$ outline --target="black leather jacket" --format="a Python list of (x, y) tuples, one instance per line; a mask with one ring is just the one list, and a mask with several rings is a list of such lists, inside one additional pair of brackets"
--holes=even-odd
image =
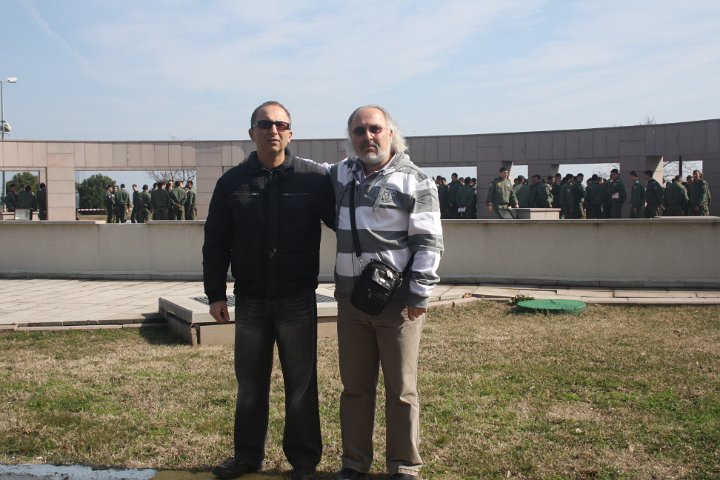
[(329, 176), (323, 167), (311, 161), (299, 158), (287, 150), (284, 164), (272, 170), (264, 169), (253, 151), (246, 161), (226, 172), (217, 182), (210, 205), (205, 227), (203, 254), (204, 289), (210, 303), (226, 299), (226, 285), (229, 264), (235, 281), (234, 294), (262, 298), (274, 298), (292, 295), (303, 289), (316, 288), (318, 284), (321, 220), (334, 229), (335, 217), (334, 194)]

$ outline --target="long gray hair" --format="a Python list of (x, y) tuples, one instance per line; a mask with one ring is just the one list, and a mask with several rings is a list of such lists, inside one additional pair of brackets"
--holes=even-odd
[(382, 112), (385, 118), (388, 128), (393, 131), (393, 138), (391, 146), (391, 155), (408, 152), (409, 148), (406, 140), (402, 135), (397, 125), (388, 112), (382, 107), (378, 105), (371, 104), (359, 107), (352, 112), (348, 119), (347, 126), (346, 152), (349, 158), (357, 156), (352, 143), (350, 128), (354, 117), (360, 110), (371, 108), (377, 109)]

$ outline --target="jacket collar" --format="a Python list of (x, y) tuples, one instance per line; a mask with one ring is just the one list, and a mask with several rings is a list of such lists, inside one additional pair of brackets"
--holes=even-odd
[(259, 161), (256, 151), (251, 152), (247, 159), (248, 169), (253, 176), (260, 174), (262, 172), (266, 172), (287, 173), (293, 171), (296, 157), (287, 147), (285, 150), (285, 159), (281, 165), (270, 170), (265, 168)]

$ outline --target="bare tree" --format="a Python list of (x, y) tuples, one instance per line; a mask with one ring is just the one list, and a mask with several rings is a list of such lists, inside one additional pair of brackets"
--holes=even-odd
[(195, 182), (196, 174), (196, 170), (157, 170), (146, 173), (155, 182), (174, 180), (172, 181), (181, 180), (185, 183), (189, 180)]

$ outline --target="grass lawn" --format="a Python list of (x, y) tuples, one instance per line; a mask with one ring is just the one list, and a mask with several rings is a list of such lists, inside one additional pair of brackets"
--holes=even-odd
[[(420, 360), (420, 377), (423, 478), (459, 479), (464, 478), (720, 478), (720, 307), (591, 306), (580, 316), (515, 315), (505, 303), (477, 302), (460, 308), (431, 310), (424, 332)], [(166, 329), (128, 330), (0, 334), (0, 463), (47, 462), (127, 467), (182, 468), (204, 470), (231, 455), (235, 387), (230, 347), (195, 348), (177, 343)], [(319, 384), (325, 451), (320, 468), (327, 478), (339, 467), (340, 443), (338, 416), (339, 381), (336, 340), (319, 341)], [(280, 448), (283, 419), (282, 381), (277, 364), (274, 372), (270, 426), (265, 469), (278, 472), (289, 468)], [(374, 473), (384, 472), (384, 412), (377, 409)]]

